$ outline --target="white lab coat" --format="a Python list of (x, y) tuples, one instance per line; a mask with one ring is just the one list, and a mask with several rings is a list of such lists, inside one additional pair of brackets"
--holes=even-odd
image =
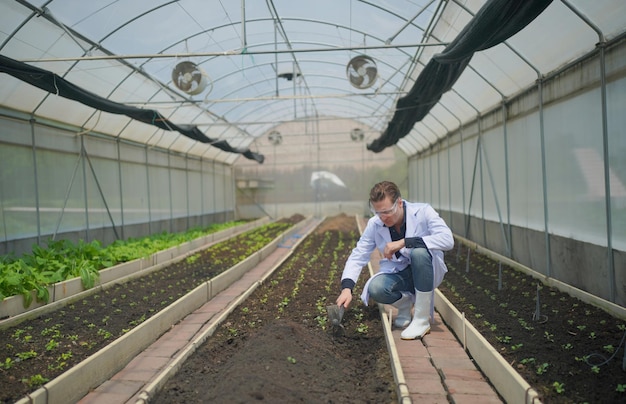
[[(451, 231), (445, 222), (433, 208), (428, 203), (413, 203), (405, 201), (406, 232), (404, 237), (421, 237), (428, 248), (433, 258), (434, 288), (438, 287), (447, 271), (443, 251), (451, 250), (454, 245), (454, 239)], [(392, 241), (389, 230), (376, 214), (369, 220), (363, 233), (345, 264), (341, 279), (350, 279), (356, 282), (364, 266), (369, 262), (371, 254), (376, 247), (383, 254), (386, 244)], [(374, 277), (384, 273), (393, 273), (401, 271), (410, 264), (410, 249), (403, 248), (399, 251), (401, 255), (399, 259), (394, 255), (391, 260), (384, 258), (380, 260), (380, 270), (365, 284), (361, 298), (364, 304), (368, 305), (369, 296), (368, 289), (369, 283)]]

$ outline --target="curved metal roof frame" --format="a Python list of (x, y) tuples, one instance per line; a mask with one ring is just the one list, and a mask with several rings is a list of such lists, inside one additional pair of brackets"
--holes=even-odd
[[(193, 125), (212, 141), (225, 141), (234, 148), (246, 149), (277, 124), (295, 119), (322, 119), (327, 116), (350, 119), (383, 134), (396, 109), (396, 101), (407, 94), (429, 61), (459, 34), (487, 0), (393, 0), (378, 2), (359, 0), (300, 2), (280, 0), (225, 2), (221, 0), (111, 0), (107, 3), (70, 0), (10, 0), (0, 3), (0, 55), (52, 72), (81, 88), (114, 103), (154, 110), (174, 124)], [(620, 0), (589, 2), (585, 0), (555, 0), (528, 26), (498, 46), (476, 53), (451, 90), (443, 94), (424, 119), (394, 144), (410, 157), (430, 147), (448, 134), (534, 84), (534, 82), (594, 50), (597, 43), (621, 35), (626, 27), (626, 3)], [(63, 122), (77, 128), (77, 132), (91, 131), (234, 165), (239, 156), (173, 131), (164, 130), (122, 115), (108, 113), (44, 91), (4, 74), (0, 102), (4, 113), (26, 114)], [(211, 90), (197, 96), (187, 95), (172, 84), (171, 70), (179, 60), (192, 60), (210, 76)], [(352, 56), (364, 53), (376, 60), (379, 76), (375, 86), (365, 90), (354, 89), (346, 79), (345, 65)], [(291, 81), (277, 77), (284, 67), (302, 73)]]
[[(105, 5), (79, 5), (65, 0), (35, 1), (19, 0), (2, 6), (6, 18), (22, 15), (21, 22), (3, 37), (2, 54), (52, 71), (71, 82), (110, 100), (156, 109), (173, 122), (198, 125), (207, 129), (209, 137), (247, 145), (240, 139), (248, 134), (248, 144), (263, 133), (263, 125), (243, 126), (238, 123), (268, 117), (268, 107), (278, 112), (286, 108), (296, 108), (305, 102), (294, 102), (295, 96), (279, 96), (272, 102), (264, 101), (265, 108), (228, 107), (227, 97), (255, 101), (272, 93), (260, 91), (247, 94), (251, 87), (277, 82), (276, 71), (262, 72), (259, 62), (233, 71), (229, 76), (254, 75), (259, 77), (255, 82), (233, 87), (232, 83), (224, 82), (227, 96), (212, 94), (221, 102), (203, 105), (171, 85), (170, 71), (152, 57), (132, 56), (123, 51), (125, 43), (117, 42), (129, 28), (141, 32), (140, 25), (164, 10), (172, 11), (172, 6), (188, 10), (198, 7), (199, 3), (193, 1), (141, 2), (116, 1)], [(402, 50), (404, 61), (412, 56), (401, 47), (384, 44), (385, 31), (375, 32), (352, 24), (352, 8), (365, 7), (382, 15), (391, 16), (402, 23), (402, 31), (409, 26), (421, 33), (415, 18), (426, 10), (425, 5), (411, 21), (405, 21), (397, 10), (365, 2), (349, 2), (350, 18), (336, 19), (333, 10), (316, 19), (306, 12), (299, 16), (282, 16), (283, 10), (300, 11), (292, 6), (269, 1), (261, 7), (243, 1), (235, 8), (216, 1), (209, 7), (213, 12), (222, 9), (221, 24), (206, 24), (195, 15), (189, 20), (204, 29), (194, 31), (181, 30), (181, 36), (169, 35), (158, 53), (173, 51), (169, 58), (185, 57), (194, 59), (203, 54), (204, 49), (188, 49), (189, 42), (208, 33), (213, 37), (220, 36), (219, 30), (227, 31), (232, 38), (215, 42), (215, 56), (197, 64), (203, 68), (213, 61), (228, 67), (223, 61), (237, 57), (261, 58), (266, 54), (271, 58), (265, 64), (277, 70), (277, 63), (286, 60), (281, 55), (285, 55), (303, 71), (301, 97), (305, 98), (307, 111), (294, 111), (295, 116), (311, 115), (322, 116), (342, 110), (347, 116), (370, 117), (369, 110), (380, 106), (375, 101), (359, 102), (353, 98), (357, 91), (349, 86), (345, 77), (345, 62), (325, 62), (330, 66), (339, 65), (334, 71), (308, 74), (306, 64), (326, 63), (315, 59), (301, 62), (298, 53), (323, 52), (332, 49), (336, 54), (381, 49)], [(150, 127), (142, 128), (143, 135), (138, 135), (139, 126), (126, 117), (113, 116), (87, 108), (77, 107), (69, 124), (118, 137), (137, 141), (143, 138), (147, 144), (186, 152), (190, 150), (206, 156), (206, 148), (180, 145), (180, 134), (166, 132)], [(31, 108), (32, 102), (8, 102), (12, 94), (20, 93), (25, 84), (14, 84), (2, 98), (3, 106), (58, 120), (54, 115), (72, 103), (51, 95), (37, 92), (39, 101)], [(316, 105), (329, 90), (335, 90), (335, 97), (350, 94), (349, 109), (333, 106), (331, 110), (318, 111)], [(113, 17), (118, 21), (106, 32), (93, 22), (104, 18), (114, 8), (123, 9), (129, 14)], [(39, 48), (34, 39), (42, 26), (51, 42)], [(100, 81), (98, 75), (107, 65), (117, 67), (111, 78)], [(378, 57), (381, 70), (385, 65), (399, 78), (393, 62)], [(314, 86), (317, 94), (313, 94), (307, 81), (316, 77), (325, 84)], [(24, 48), (11, 45), (21, 45), (24, 31), (34, 38)], [(243, 46), (242, 51), (224, 52), (235, 40)], [(152, 90), (141, 89), (142, 98), (133, 100), (138, 82)], [(270, 40), (252, 42), (248, 39), (262, 34)], [(289, 86), (273, 85), (280, 92), (289, 94)], [(307, 39), (321, 36), (327, 37), (328, 43)], [(387, 104), (393, 101), (392, 95), (383, 93)], [(377, 46), (365, 46), (365, 40), (377, 42)], [(300, 33), (287, 30), (296, 24)], [(408, 6), (411, 2), (400, 2), (394, 6)], [(312, 45), (319, 48), (308, 50), (302, 48)], [(219, 80), (213, 80), (213, 86), (220, 86)], [(352, 39), (363, 38), (363, 45)], [(87, 73), (93, 69), (99, 70), (94, 74)], [(221, 111), (228, 111), (228, 120)], [(181, 122), (180, 117), (192, 118)], [(235, 131), (225, 130), (230, 125)], [(188, 109), (197, 110), (190, 115)], [(60, 104), (49, 108), (50, 103)], [(181, 52), (183, 45), (188, 52)]]
[[(525, 29), (501, 44), (475, 54), (460, 78), (451, 90), (443, 95), (437, 104), (430, 111), (428, 116), (436, 119), (446, 128), (435, 132), (437, 139), (490, 110), (497, 108), (510, 97), (535, 85), (535, 81), (540, 80), (604, 44), (605, 40), (621, 36), (626, 29), (626, 3), (610, 0), (592, 3), (581, 1), (563, 0), (554, 2)], [(449, 25), (438, 23), (430, 37), (439, 42), (450, 42), (459, 33), (455, 23), (463, 20), (462, 27), (472, 18), (485, 2), (477, 1), (462, 3), (455, 0), (453, 12), (446, 8), (447, 21), (455, 21), (454, 29)], [(433, 55), (430, 48), (423, 48), (424, 53), (411, 76), (416, 78)], [(407, 137), (417, 137), (426, 130), (425, 119), (414, 125)], [(398, 146), (410, 155), (411, 151), (398, 142)]]

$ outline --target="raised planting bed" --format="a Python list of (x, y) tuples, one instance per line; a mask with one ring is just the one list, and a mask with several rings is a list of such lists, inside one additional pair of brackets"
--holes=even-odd
[[(445, 255), (449, 270), (439, 290), (496, 351), (501, 355), (538, 394), (538, 399), (546, 403), (609, 403), (626, 402), (625, 340), (626, 326), (625, 309), (540, 275), (494, 254), (457, 241), (459, 248)], [(463, 331), (457, 331), (457, 336), (463, 341)], [(480, 365), (478, 356), (475, 361)]]
[[(41, 402), (51, 402), (46, 397), (53, 394), (54, 380), (60, 375), (71, 371), (74, 365), (88, 360), (94, 363), (94, 375), (83, 384), (77, 383), (72, 386), (72, 396), (62, 402), (73, 402), (125, 365), (132, 355), (151, 343), (171, 325), (196, 307), (188, 307), (175, 315), (167, 311), (168, 307), (191, 291), (200, 290), (209, 299), (241, 275), (248, 265), (252, 265), (262, 259), (269, 249), (275, 249), (286, 234), (305, 218), (301, 216), (294, 216), (256, 228), (223, 241), (182, 256), (180, 260), (146, 273), (140, 278), (129, 276), (107, 284), (97, 290), (82, 293), (54, 304), (54, 311), (49, 307), (39, 308), (43, 314), (35, 318), (21, 318), (17, 321), (4, 321), (0, 327), (0, 341), (2, 348), (2, 357), (0, 361), (0, 401), (5, 403), (18, 401), (27, 394), (39, 398)], [(141, 325), (166, 312), (166, 319), (147, 336), (145, 332), (135, 338), (125, 338), (137, 342), (125, 355), (116, 359), (115, 368), (103, 369), (93, 358), (107, 347), (136, 331), (141, 331)]]
[[(389, 403), (398, 402), (379, 309), (374, 305), (366, 307), (355, 301), (344, 314), (342, 331), (338, 334), (333, 333), (328, 322), (326, 306), (333, 303), (339, 292), (339, 279), (345, 262), (358, 237), (355, 217), (340, 215), (325, 220), (297, 246), (290, 256), (229, 315), (216, 330), (181, 366), (178, 370), (148, 402), (154, 403), (211, 402), (263, 402)], [(354, 289), (357, 295), (364, 280)]]
[[(98, 287), (127, 276), (139, 276), (143, 270), (153, 270), (196, 249), (268, 223), (270, 218), (265, 217), (251, 222), (233, 222), (212, 225), (204, 229), (196, 229), (180, 234), (160, 234), (149, 237), (116, 242), (105, 249), (81, 242), (75, 245), (62, 240), (54, 241), (49, 249), (34, 247), (33, 253), (13, 262), (19, 269), (19, 273), (14, 273), (10, 268), (4, 267), (2, 288), (0, 298), (9, 288), (14, 295), (0, 299), (0, 321), (61, 301), (77, 294)], [(113, 260), (119, 263), (106, 265), (104, 261)], [(49, 279), (64, 278), (51, 284)], [(78, 271), (81, 266), (89, 270)], [(96, 259), (95, 263), (90, 258)]]

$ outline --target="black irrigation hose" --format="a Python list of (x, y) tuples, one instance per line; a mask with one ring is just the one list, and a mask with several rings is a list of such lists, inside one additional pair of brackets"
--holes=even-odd
[[(596, 366), (597, 367), (605, 365), (611, 361), (619, 351), (624, 342), (626, 338), (626, 330), (623, 335), (619, 345), (613, 354), (607, 359), (603, 355), (598, 353), (594, 353), (587, 355), (585, 359), (585, 363), (592, 367)], [(603, 361), (595, 364), (591, 363), (590, 359), (595, 357), (599, 357)], [(624, 359), (622, 365), (622, 370), (626, 370), (626, 352), (625, 350)]]

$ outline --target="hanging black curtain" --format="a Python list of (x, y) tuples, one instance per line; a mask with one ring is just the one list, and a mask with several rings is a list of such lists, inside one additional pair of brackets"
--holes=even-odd
[(233, 147), (227, 142), (223, 140), (215, 140), (208, 137), (195, 126), (191, 125), (172, 123), (155, 110), (145, 109), (129, 106), (111, 101), (79, 87), (52, 72), (23, 63), (0, 54), (0, 71), (8, 74), (41, 89), (65, 98), (77, 101), (96, 109), (115, 114), (125, 115), (133, 119), (156, 126), (167, 131), (176, 131), (190, 138), (203, 143), (207, 143), (223, 151), (240, 154), (251, 160), (263, 163), (264, 156), (246, 149)]
[(398, 100), (394, 116), (381, 136), (366, 146), (370, 151), (379, 152), (397, 143), (400, 139), (408, 134), (415, 124), (424, 118), (445, 92), (449, 91), (462, 73), (475, 52), (487, 49), (503, 42), (524, 28), (548, 7), (552, 0), (489, 0), (477, 13), (451, 43), (447, 45), (442, 53), (434, 55), (420, 74), (408, 94)]

